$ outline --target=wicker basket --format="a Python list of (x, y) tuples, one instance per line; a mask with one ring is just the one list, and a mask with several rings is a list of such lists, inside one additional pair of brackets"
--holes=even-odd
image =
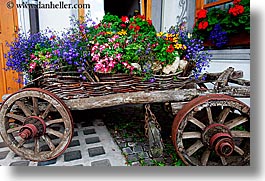
[(187, 77), (180, 77), (179, 74), (163, 75), (154, 75), (155, 81), (153, 82), (147, 81), (143, 81), (143, 77), (125, 74), (97, 74), (98, 81), (90, 82), (84, 81), (79, 77), (79, 73), (75, 72), (45, 72), (42, 76), (37, 78), (33, 81), (26, 87), (38, 87), (49, 91), (56, 94), (59, 98), (64, 99), (71, 99), (88, 97), (93, 96), (102, 96), (110, 94), (132, 92), (143, 91), (166, 90), (170, 89), (183, 88), (189, 84), (192, 84), (191, 80)]

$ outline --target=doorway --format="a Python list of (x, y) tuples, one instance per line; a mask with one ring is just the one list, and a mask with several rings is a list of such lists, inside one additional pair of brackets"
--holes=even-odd
[(126, 16), (130, 17), (134, 15), (135, 10), (139, 12), (140, 12), (140, 0), (108, 0), (104, 0), (104, 6), (105, 14), (109, 13), (115, 15), (116, 15), (120, 17), (122, 16)]

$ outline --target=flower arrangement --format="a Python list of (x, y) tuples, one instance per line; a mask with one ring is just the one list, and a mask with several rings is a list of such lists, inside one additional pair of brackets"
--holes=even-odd
[(30, 35), (18, 34), (18, 37), (12, 43), (8, 44), (10, 50), (6, 56), (9, 69), (28, 73), (28, 79), (31, 80), (39, 73), (48, 70), (74, 71), (80, 73), (80, 78), (85, 81), (92, 78), (96, 78), (98, 74), (121, 73), (142, 76), (144, 80), (155, 81), (154, 74), (169, 74), (178, 72), (182, 72), (182, 76), (193, 76), (198, 79), (202, 71), (208, 66), (210, 59), (210, 55), (205, 51), (201, 40), (195, 38), (185, 30), (184, 25), (173, 27), (167, 32), (156, 32), (151, 20), (146, 20), (144, 16), (139, 15), (129, 18), (125, 16), (120, 17), (110, 14), (106, 14), (98, 25), (91, 19), (85, 18), (81, 21), (73, 19), (71, 20), (73, 27), (60, 34), (49, 30), (36, 34)]
[(28, 72), (30, 76), (29, 79), (30, 79), (34, 76), (39, 73), (38, 70), (42, 69), (46, 69), (52, 67), (56, 62), (58, 58), (53, 51), (55, 45), (51, 38), (47, 35), (50, 33), (47, 30), (43, 33), (37, 33), (32, 35), (28, 35), (19, 33), (15, 39), (11, 44), (6, 44), (10, 47), (9, 53), (5, 54), (5, 58), (7, 58), (7, 64), (8, 69), (16, 70), (18, 72)]
[(249, 35), (250, 31), (250, 0), (234, 0), (231, 7), (223, 10), (219, 8), (212, 8), (208, 10), (204, 9), (199, 10), (197, 14), (197, 20), (194, 27), (193, 32), (198, 35), (199, 38), (203, 40), (210, 40), (212, 44), (219, 48), (226, 46), (229, 41), (229, 37), (233, 37), (238, 35), (243, 31)]

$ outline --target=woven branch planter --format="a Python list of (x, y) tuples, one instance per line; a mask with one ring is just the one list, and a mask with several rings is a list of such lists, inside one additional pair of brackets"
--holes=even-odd
[(179, 88), (184, 88), (193, 85), (192, 81), (187, 77), (181, 77), (179, 73), (167, 75), (154, 75), (155, 81), (153, 82), (147, 81), (143, 81), (143, 77), (125, 74), (99, 74), (97, 75), (100, 81), (96, 82), (89, 82), (81, 80), (78, 72), (45, 72), (42, 76), (34, 80), (32, 86), (36, 87), (36, 85), (40, 88), (44, 89), (56, 94), (62, 99), (67, 99), (80, 98), (94, 96), (102, 96), (110, 94), (119, 93), (133, 92), (142, 91), (165, 90)]

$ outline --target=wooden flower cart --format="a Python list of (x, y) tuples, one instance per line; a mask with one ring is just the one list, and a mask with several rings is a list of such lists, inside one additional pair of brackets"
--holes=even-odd
[(175, 116), (172, 127), (172, 141), (179, 156), (186, 165), (244, 165), (249, 163), (250, 157), (250, 108), (234, 97), (250, 97), (250, 82), (242, 79), (243, 73), (228, 67), (223, 73), (208, 73), (205, 80), (195, 80), (174, 75), (155, 76), (156, 82), (145, 82), (139, 77), (118, 74), (102, 76), (98, 82), (89, 82), (81, 81), (74, 73), (66, 75), (62, 72), (47, 72), (21, 90), (9, 96), (3, 103), (0, 110), (0, 132), (4, 141), (17, 155), (33, 161), (44, 161), (56, 158), (64, 152), (70, 143), (73, 135), (73, 121), (70, 110), (83, 110), (129, 104), (146, 104), (146, 132), (149, 137), (151, 149), (154, 154), (160, 153), (163, 146), (159, 131), (160, 127), (149, 105), (153, 103), (164, 103)]

